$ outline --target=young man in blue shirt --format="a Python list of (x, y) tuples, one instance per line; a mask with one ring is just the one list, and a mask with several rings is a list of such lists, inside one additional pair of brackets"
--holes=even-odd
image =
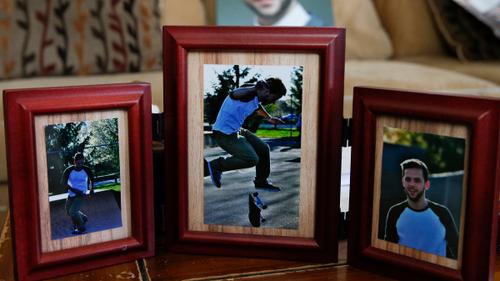
[(268, 180), (270, 173), (270, 151), (269, 146), (258, 137), (251, 132), (241, 127), (246, 118), (255, 112), (266, 119), (269, 123), (274, 124), (284, 123), (278, 118), (272, 117), (262, 106), (273, 103), (286, 94), (286, 88), (279, 78), (269, 78), (264, 81), (258, 81), (256, 84), (246, 85), (235, 90), (228, 95), (224, 101), (220, 109), (213, 127), (213, 135), (218, 145), (232, 156), (228, 157), (220, 157), (204, 164), (208, 166), (207, 167), (213, 183), (219, 188), (221, 187), (221, 177), (223, 172), (256, 166), (256, 176), (254, 180), (255, 188), (259, 188), (274, 191), (280, 191), (279, 187), (273, 185)]
[(396, 243), (428, 253), (455, 259), (457, 259), (458, 235), (457, 229), (453, 218), (448, 208), (444, 206), (431, 201), (425, 197), (425, 193), (430, 187), (430, 182), (428, 178), (429, 171), (425, 163), (417, 159), (409, 159), (404, 161), (400, 164), (402, 173), (402, 185), (406, 194), (407, 200), (393, 206), (389, 210), (386, 219), (385, 235), (384, 240)]
[(85, 166), (84, 163), (85, 159), (83, 153), (77, 152), (73, 158), (74, 164), (65, 169), (61, 180), (63, 185), (68, 189), (68, 195), (65, 207), (67, 214), (71, 217), (73, 224), (73, 234), (83, 234), (86, 230), (84, 226), (88, 219), (86, 215), (80, 210), (84, 200), (84, 197), (92, 193), (93, 193), (93, 174), (89, 167)]

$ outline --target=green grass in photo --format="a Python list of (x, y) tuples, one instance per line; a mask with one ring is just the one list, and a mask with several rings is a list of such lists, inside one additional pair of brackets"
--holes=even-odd
[(257, 136), (261, 138), (280, 138), (293, 137), (297, 137), (299, 136), (299, 132), (297, 129), (293, 128), (291, 129), (258, 129), (256, 133)]
[(107, 184), (101, 185), (95, 188), (97, 190), (109, 190), (118, 191), (118, 193), (121, 189), (121, 185), (119, 184), (114, 183), (111, 183)]

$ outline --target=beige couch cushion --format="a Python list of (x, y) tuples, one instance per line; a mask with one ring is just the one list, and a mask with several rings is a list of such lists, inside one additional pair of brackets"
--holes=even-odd
[(372, 1), (364, 0), (333, 0), (333, 5), (335, 21), (335, 26), (346, 27), (346, 58), (351, 59), (383, 59), (392, 56), (393, 51), (390, 39), (383, 27), (378, 16)]
[[(98, 84), (121, 83), (136, 81), (142, 81), (151, 83), (152, 95), (152, 103), (158, 105), (162, 110), (163, 106), (163, 92), (162, 71), (157, 71), (155, 72), (151, 72), (135, 73), (115, 75), (98, 75), (84, 76), (32, 78), (9, 80), (0, 82), (0, 90), (33, 87), (45, 87), (64, 86), (81, 85)], [(1, 103), (0, 108), (0, 182), (7, 181), (6, 155), (5, 140), (3, 103)]]
[(404, 58), (405, 61), (417, 63), (436, 67), (463, 73), (483, 79), (488, 80), (500, 85), (500, 61), (470, 61), (466, 63), (460, 61), (456, 59), (451, 57), (441, 56), (419, 56), (417, 57), (410, 57)]
[(438, 33), (429, 8), (426, 1), (422, 0), (374, 0), (377, 9), (381, 20), (392, 40), (395, 57), (414, 56), (425, 54), (434, 54), (443, 53), (443, 43)]
[(159, 3), (162, 14), (161, 25), (203, 25), (207, 24), (203, 2), (206, 2), (203, 0), (160, 0)]
[(456, 89), (480, 89), (495, 88), (498, 86), (491, 82), (459, 73), (438, 68), (410, 63), (391, 61), (366, 60), (362, 61), (352, 60), (346, 63), (345, 75), (344, 106), (344, 117), (352, 117), (352, 97), (353, 87), (358, 86), (384, 87), (402, 89), (429, 91), (441, 91), (452, 92)]

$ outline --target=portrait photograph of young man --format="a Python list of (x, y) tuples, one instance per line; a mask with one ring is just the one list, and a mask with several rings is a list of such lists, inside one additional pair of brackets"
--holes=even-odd
[(410, 131), (394, 128), (384, 127), (384, 140), (382, 162), (381, 193), (378, 232), (378, 238), (390, 242), (420, 251), (438, 256), (456, 260), (458, 256), (461, 217), (463, 213), (462, 206), (463, 195), (465, 139)]

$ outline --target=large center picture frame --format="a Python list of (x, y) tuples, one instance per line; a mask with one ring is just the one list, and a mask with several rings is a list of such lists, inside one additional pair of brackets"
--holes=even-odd
[[(166, 26), (163, 31), (164, 57), (165, 163), (164, 175), (167, 192), (167, 224), (171, 230), (166, 237), (171, 250), (185, 252), (325, 261), (337, 261), (340, 188), (345, 31), (339, 28), (172, 27)], [(261, 95), (274, 96), (271, 102)], [(235, 115), (231, 115), (235, 107), (241, 110)], [(240, 93), (251, 93), (241, 99)], [(236, 121), (240, 115), (248, 119)], [(250, 114), (255, 108), (258, 115)]]

